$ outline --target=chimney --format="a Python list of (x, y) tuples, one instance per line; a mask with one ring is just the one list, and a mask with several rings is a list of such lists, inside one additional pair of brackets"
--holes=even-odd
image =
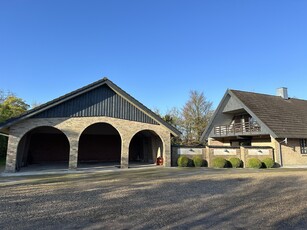
[(288, 91), (286, 87), (280, 87), (282, 88), (278, 88), (276, 92), (276, 96), (279, 96), (286, 100), (289, 99), (288, 95)]

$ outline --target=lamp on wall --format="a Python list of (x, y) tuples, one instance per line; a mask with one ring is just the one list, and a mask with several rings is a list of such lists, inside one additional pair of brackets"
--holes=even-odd
[(225, 153), (229, 153), (229, 150), (227, 149), (224, 150)]

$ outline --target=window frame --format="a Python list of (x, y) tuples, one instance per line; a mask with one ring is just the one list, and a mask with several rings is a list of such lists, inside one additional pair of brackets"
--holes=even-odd
[(306, 155), (307, 155), (307, 139), (300, 139), (300, 150), (301, 154)]

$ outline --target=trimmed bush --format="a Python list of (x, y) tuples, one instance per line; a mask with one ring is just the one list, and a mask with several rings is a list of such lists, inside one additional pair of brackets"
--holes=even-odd
[(262, 163), (259, 159), (255, 158), (252, 158), (248, 160), (247, 163), (247, 167), (250, 168), (260, 169), (262, 167)]
[(274, 160), (271, 158), (266, 158), (262, 160), (263, 164), (264, 164), (265, 168), (273, 168), (273, 167), (275, 164)]
[(236, 157), (232, 157), (234, 158), (230, 158), (228, 161), (230, 162), (232, 168), (238, 168), (242, 167), (242, 163), (241, 159), (240, 159)]
[(212, 164), (214, 168), (225, 168), (227, 165), (228, 161), (225, 159), (221, 157), (217, 157), (213, 159)]
[(203, 166), (203, 162), (204, 162), (202, 158), (202, 156), (194, 156), (193, 159), (192, 158), (195, 167), (199, 167)]
[(189, 158), (185, 156), (180, 156), (177, 161), (178, 166), (181, 167), (187, 167), (189, 162)]

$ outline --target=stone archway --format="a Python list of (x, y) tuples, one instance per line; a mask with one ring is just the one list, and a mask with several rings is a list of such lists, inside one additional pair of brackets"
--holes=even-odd
[(162, 140), (157, 133), (151, 130), (142, 130), (135, 134), (131, 140), (129, 146), (129, 164), (139, 163), (142, 164), (155, 164), (156, 162), (157, 157), (162, 157), (163, 159), (163, 144)]
[(107, 165), (120, 165), (121, 155), (121, 137), (119, 133), (116, 128), (109, 124), (100, 122), (93, 124), (86, 128), (82, 133), (79, 139), (78, 156), (78, 167), (85, 167), (102, 164)]
[(68, 140), (66, 136), (63, 132), (56, 128), (49, 126), (41, 126), (33, 129), (27, 132), (21, 139), (18, 144), (17, 151), (16, 165), (16, 169), (19, 170), (24, 167), (31, 165), (41, 166), (43, 170), (44, 169), (56, 168), (63, 167), (67, 168), (69, 161), (69, 153), (70, 145)]

